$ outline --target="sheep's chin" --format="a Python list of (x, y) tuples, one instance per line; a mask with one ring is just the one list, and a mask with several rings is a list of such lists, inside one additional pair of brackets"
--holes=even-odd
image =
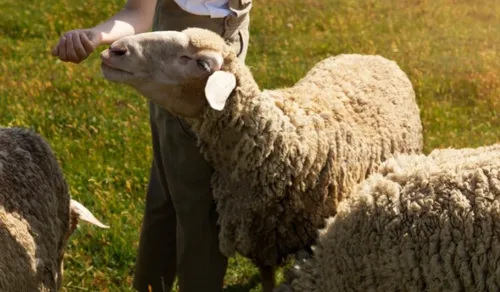
[(130, 72), (110, 66), (104, 63), (101, 63), (101, 71), (104, 77), (105, 78), (110, 81), (118, 82), (122, 82), (129, 81), (133, 78), (134, 74)]

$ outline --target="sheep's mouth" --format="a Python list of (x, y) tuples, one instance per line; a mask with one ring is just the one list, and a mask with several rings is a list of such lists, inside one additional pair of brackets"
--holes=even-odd
[(101, 61), (101, 66), (103, 70), (112, 71), (128, 74), (126, 75), (132, 75), (134, 74), (130, 72), (120, 68), (115, 67), (103, 61), (102, 63)]

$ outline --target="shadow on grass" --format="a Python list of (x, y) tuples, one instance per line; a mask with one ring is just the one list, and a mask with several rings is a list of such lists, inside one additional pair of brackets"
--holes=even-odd
[(260, 278), (259, 274), (256, 274), (251, 277), (249, 281), (237, 284), (230, 285), (223, 290), (225, 292), (246, 292), (250, 291), (258, 286), (260, 286)]

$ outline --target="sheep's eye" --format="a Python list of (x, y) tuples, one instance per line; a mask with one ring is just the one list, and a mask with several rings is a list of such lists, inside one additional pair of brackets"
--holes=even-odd
[(198, 66), (199, 67), (203, 70), (208, 71), (206, 72), (210, 72), (210, 67), (208, 63), (209, 62), (207, 62), (203, 60), (198, 60), (196, 61)]

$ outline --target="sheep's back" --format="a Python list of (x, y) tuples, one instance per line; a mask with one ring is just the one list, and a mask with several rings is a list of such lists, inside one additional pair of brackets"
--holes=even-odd
[(500, 144), (472, 149), (451, 149), (435, 150), (427, 156), (419, 155), (401, 155), (382, 164), (379, 173), (373, 175), (357, 187), (355, 195), (340, 204), (337, 215), (329, 219), (327, 227), (321, 231), (314, 256), (306, 265), (306, 272), (296, 270), (291, 282), (296, 291), (352, 291), (352, 286), (357, 291), (497, 291), (500, 287), (500, 229), (497, 224), (500, 220)]
[(328, 166), (334, 188), (329, 192), (334, 201), (331, 208), (335, 209), (336, 203), (350, 194), (353, 186), (375, 171), (380, 163), (397, 154), (416, 154), (422, 152), (423, 138), (420, 114), (411, 82), (397, 64), (380, 56), (351, 54), (331, 57), (319, 62), (300, 80), (293, 87), (267, 91), (294, 127), (301, 144), (310, 151), (293, 154), (295, 176), (308, 190), (316, 185), (319, 174), (325, 171)]
[[(289, 105), (289, 116), (302, 115), (303, 120), (310, 116), (320, 115), (326, 122), (325, 129), (334, 132), (341, 128), (351, 128), (359, 138), (382, 148), (381, 161), (385, 160), (394, 153), (420, 153), (423, 145), (421, 120), (413, 86), (407, 76), (394, 61), (375, 55), (344, 54), (325, 59), (319, 62), (301, 79), (283, 95)], [(300, 112), (296, 107), (305, 111)]]
[(43, 286), (47, 289), (55, 288), (54, 276), (59, 270), (59, 261), (64, 237), (69, 227), (69, 203), (70, 199), (64, 178), (54, 155), (46, 141), (36, 134), (25, 129), (15, 128), (0, 128), (0, 245), (4, 251), (0, 261), (0, 291), (32, 291), (29, 285), (36, 287)]

